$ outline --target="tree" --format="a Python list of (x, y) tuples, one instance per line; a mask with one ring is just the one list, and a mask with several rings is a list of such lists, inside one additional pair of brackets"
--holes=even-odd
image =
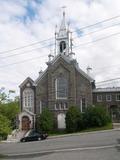
[(3, 139), (5, 139), (10, 132), (11, 130), (10, 122), (5, 116), (1, 115), (0, 116), (0, 137)]
[[(9, 90), (8, 94), (7, 92), (6, 94), (5, 89), (6, 88), (2, 87), (0, 89), (0, 104), (5, 103), (11, 102), (12, 100), (10, 99), (10, 95), (13, 93), (15, 93), (15, 91), (13, 90)], [(15, 101), (15, 99), (13, 100), (14, 101)]]
[(80, 111), (77, 106), (73, 106), (71, 107), (70, 107), (66, 114), (66, 120), (65, 118), (66, 122), (66, 131), (69, 132), (75, 132), (82, 129), (83, 128), (82, 115), (80, 112)]
[(15, 125), (16, 121), (15, 123), (16, 119), (16, 117), (19, 112), (19, 109), (18, 102), (8, 102), (10, 103), (6, 103), (0, 104), (0, 114), (6, 117), (11, 123), (11, 127), (14, 129), (16, 126)]
[(91, 106), (87, 108), (84, 114), (84, 118), (85, 126), (88, 127), (99, 127), (104, 126), (111, 121), (110, 117), (106, 110), (104, 106)]
[(4, 92), (5, 88), (3, 87), (1, 88), (0, 89), (0, 104), (4, 102), (7, 98), (7, 94)]
[(54, 122), (53, 114), (47, 109), (44, 109), (41, 114), (38, 115), (37, 118), (36, 126), (38, 131), (52, 132), (51, 131), (53, 130)]

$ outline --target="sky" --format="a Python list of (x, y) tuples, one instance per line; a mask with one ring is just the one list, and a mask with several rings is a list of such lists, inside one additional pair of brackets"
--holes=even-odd
[(62, 17), (63, 6), (65, 6), (66, 18), (66, 23), (70, 23), (70, 29), (73, 33), (73, 50), (75, 53), (75, 57), (81, 69), (86, 72), (87, 65), (92, 68), (92, 75), (96, 82), (112, 79), (120, 77), (120, 11), (120, 0), (53, 0), (0, 0), (0, 88), (4, 87), (8, 90), (15, 90), (17, 95), (19, 94), (19, 86), (27, 77), (31, 77), (34, 81), (38, 76), (40, 70), (45, 70), (47, 66), (46, 63), (48, 60), (48, 55), (54, 48), (53, 44), (54, 40), (55, 26), (58, 25), (58, 29), (60, 24)]

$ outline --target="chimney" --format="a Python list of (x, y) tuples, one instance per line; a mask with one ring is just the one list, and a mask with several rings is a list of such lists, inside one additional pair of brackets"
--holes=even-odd
[(87, 73), (90, 77), (91, 75), (91, 71), (92, 69), (89, 65), (86, 70), (87, 70)]

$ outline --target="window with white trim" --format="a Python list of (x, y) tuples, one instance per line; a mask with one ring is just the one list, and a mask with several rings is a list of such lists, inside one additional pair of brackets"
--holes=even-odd
[(67, 79), (66, 79), (63, 77), (58, 77), (55, 81), (55, 85), (56, 95), (56, 99), (67, 99), (68, 93), (68, 83)]
[(97, 102), (102, 102), (102, 95), (97, 95)]
[(84, 96), (81, 100), (81, 112), (85, 112), (86, 106), (86, 100)]
[(67, 102), (61, 102), (59, 103), (55, 103), (55, 110), (68, 110), (68, 106)]
[(107, 94), (106, 97), (106, 101), (111, 101), (111, 94)]
[(117, 94), (116, 95), (116, 101), (120, 101), (120, 93), (119, 93)]
[(64, 110), (68, 110), (68, 103), (66, 101), (64, 104)]
[(32, 112), (34, 111), (34, 91), (30, 88), (26, 88), (23, 92), (23, 109), (26, 109)]

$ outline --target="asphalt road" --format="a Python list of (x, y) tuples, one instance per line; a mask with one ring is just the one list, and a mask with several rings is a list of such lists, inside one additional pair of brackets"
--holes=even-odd
[(111, 131), (100, 132), (94, 133), (84, 134), (80, 134), (69, 136), (56, 138), (50, 139), (43, 141), (32, 142), (22, 143), (1, 143), (0, 146), (0, 153), (3, 154), (11, 156), (11, 160), (16, 159), (21, 160), (25, 160), (29, 158), (29, 160), (43, 160), (41, 159), (48, 160), (54, 160), (52, 159), (59, 160), (63, 160), (61, 159), (68, 160), (66, 159), (73, 160), (79, 160), (77, 159), (84, 160), (119, 160), (120, 158), (120, 148), (118, 143), (118, 139), (120, 139), (120, 130), (113, 130)]

